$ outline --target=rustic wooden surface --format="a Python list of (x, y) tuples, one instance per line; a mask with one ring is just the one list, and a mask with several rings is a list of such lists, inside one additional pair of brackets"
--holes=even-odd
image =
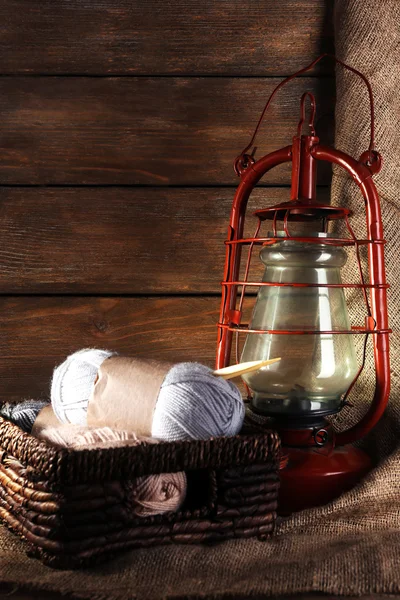
[[(25, 592), (22, 590), (16, 590), (11, 586), (7, 586), (4, 592), (0, 591), (0, 598), (5, 597), (9, 598), (11, 600), (60, 600), (60, 596), (52, 593), (44, 592)], [(293, 596), (285, 596), (285, 600), (337, 600), (338, 597), (332, 595), (313, 593), (308, 594), (301, 594)], [(359, 596), (356, 600), (398, 600), (400, 596), (396, 595), (392, 595), (376, 594), (378, 595)], [(268, 600), (281, 600), (281, 597), (271, 596)], [(70, 595), (63, 595), (64, 600), (71, 600), (72, 596)], [(261, 598), (257, 598), (256, 600), (261, 600)]]
[[(117, 349), (173, 359), (194, 358), (212, 363), (215, 350), (215, 325), (229, 208), (237, 181), (231, 162), (247, 142), (267, 96), (282, 76), (309, 62), (319, 51), (332, 49), (331, 3), (327, 0), (273, 0), (247, 5), (235, 0), (228, 5), (215, 0), (166, 3), (152, 0), (145, 5), (125, 0), (66, 1), (0, 0), (2, 14), (0, 70), (1, 157), (0, 166), (0, 289), (4, 327), (1, 339), (3, 358), (0, 362), (2, 397), (16, 399), (47, 394), (52, 366), (78, 347), (115, 344)], [(303, 91), (310, 88), (319, 98), (318, 127), (322, 139), (332, 140), (334, 91), (333, 70), (329, 65), (283, 89), (273, 104), (258, 141), (258, 155), (290, 143), (298, 116), (298, 100)], [(274, 170), (261, 184), (281, 187), (260, 189), (253, 195), (257, 206), (286, 198), (289, 174), (286, 168)], [(330, 169), (321, 172), (320, 182), (329, 183)], [(162, 322), (162, 336), (151, 329)]]
[[(5, 597), (9, 598), (11, 600), (60, 600), (60, 596), (56, 594), (45, 592), (25, 592), (22, 590), (13, 590), (12, 586), (8, 586), (3, 593), (0, 589), (0, 598)], [(337, 600), (338, 597), (332, 595), (313, 593), (308, 594), (301, 594), (293, 596), (285, 596), (285, 600)], [(400, 597), (399, 595), (394, 595), (376, 594), (378, 595), (359, 596), (356, 600), (398, 600)], [(64, 595), (61, 597), (65, 600), (72, 600), (72, 595)], [(281, 600), (281, 597), (271, 596), (268, 600)], [(262, 600), (260, 597), (255, 600)]]
[[(265, 100), (280, 78), (312, 60), (321, 51), (332, 47), (331, 4), (328, 0), (268, 0), (248, 5), (208, 0), (200, 5), (192, 0), (166, 3), (156, 0), (143, 4), (126, 0), (56, 1), (0, 0), (2, 14), (0, 70), (0, 193), (0, 304), (2, 320), (0, 375), (2, 382), (1, 399), (16, 399), (48, 395), (52, 368), (70, 352), (85, 346), (99, 346), (172, 360), (195, 359), (213, 364), (226, 231), (236, 180), (232, 167), (233, 160), (248, 141)], [(298, 101), (302, 92), (310, 88), (319, 100), (317, 127), (322, 140), (332, 141), (334, 93), (333, 69), (328, 65), (284, 88), (275, 100), (259, 136), (257, 156), (290, 143), (299, 114)], [(275, 169), (262, 183), (250, 201), (250, 210), (288, 197), (289, 168)], [(325, 185), (330, 181), (330, 168), (320, 171), (320, 182)], [(321, 187), (322, 198), (327, 199), (329, 190)], [(252, 219), (246, 231), (252, 233)]]
[[(1, 146), (0, 181), (7, 184), (110, 184), (181, 185), (238, 184), (232, 166), (233, 160), (248, 142), (250, 133), (269, 94), (280, 80), (275, 78), (161, 78), (126, 77), (120, 78), (22, 77), (12, 78), (2, 77), (0, 81)], [(279, 101), (274, 102), (258, 141), (259, 155), (290, 144), (299, 118), (299, 99), (305, 90), (314, 91), (320, 104), (317, 120), (321, 137), (328, 141), (332, 130), (334, 94), (332, 79), (302, 78), (283, 88)], [(290, 183), (290, 167), (286, 165), (273, 170), (268, 177), (268, 183)], [(329, 182), (330, 169), (321, 169), (320, 182)]]
[(310, 62), (323, 51), (331, 51), (333, 47), (331, 14), (334, 2), (323, 0), (266, 0), (257, 2), (202, 0), (188, 0), (135, 2), (131, 0), (34, 0), (0, 0), (0, 11), (3, 17), (0, 33), (1, 58), (0, 69), (2, 73), (103, 74), (124, 74), (231, 75), (281, 75), (293, 72)]
[[(0, 261), (4, 266), (1, 273), (1, 293), (116, 294), (219, 293), (224, 264), (224, 241), (227, 235), (227, 219), (235, 190), (231, 188), (168, 188), (164, 187), (108, 188), (87, 187), (79, 188), (3, 188), (1, 192), (0, 215)], [(249, 203), (249, 214), (262, 207), (287, 200), (287, 188), (265, 187), (254, 190)], [(320, 188), (318, 198), (329, 203), (329, 188)], [(246, 233), (253, 235), (256, 219), (249, 218)]]
[(145, 298), (91, 297), (0, 297), (0, 313), (2, 317), (2, 332), (0, 339), (2, 394), (1, 399), (15, 401), (21, 398), (48, 397), (53, 368), (69, 354), (79, 348), (92, 347), (104, 348), (151, 358), (177, 361), (198, 360), (210, 366), (214, 365), (219, 307), (219, 297), (169, 297)]

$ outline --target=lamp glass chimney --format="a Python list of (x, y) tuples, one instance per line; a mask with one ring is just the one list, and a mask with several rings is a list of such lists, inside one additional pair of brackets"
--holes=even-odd
[[(266, 268), (262, 282), (319, 284), (313, 287), (279, 286), (260, 286), (249, 329), (262, 330), (277, 330), (287, 332), (278, 334), (260, 333), (248, 333), (241, 357), (242, 362), (280, 357), (282, 361), (242, 376), (253, 393), (253, 408), (257, 411), (270, 416), (290, 418), (320, 416), (338, 411), (343, 397), (358, 372), (353, 335), (344, 333), (338, 335), (330, 332), (338, 330), (351, 330), (343, 289), (338, 287), (324, 287), (324, 284), (341, 284), (340, 268), (346, 263), (347, 255), (343, 248), (324, 243), (325, 233), (313, 233), (307, 237), (317, 237), (321, 240), (315, 243), (281, 240), (262, 249), (260, 257)], [(289, 334), (293, 330), (301, 330), (303, 333)], [(278, 232), (278, 236), (285, 236), (284, 232)]]

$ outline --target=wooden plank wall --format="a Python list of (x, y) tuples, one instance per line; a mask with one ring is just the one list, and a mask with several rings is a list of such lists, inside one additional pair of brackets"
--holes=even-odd
[[(146, 0), (0, 0), (2, 23), (0, 30), (0, 316), (1, 320), (0, 353), (1, 400), (47, 396), (53, 367), (69, 353), (81, 347), (102, 347), (172, 360), (200, 360), (211, 365), (214, 361), (219, 288), (224, 258), (223, 242), (236, 181), (231, 161), (246, 144), (268, 94), (282, 77), (305, 65), (323, 51), (332, 51), (331, 0), (266, 0), (247, 3), (237, 0)], [(332, 138), (334, 93), (333, 72), (328, 64), (284, 89), (273, 106), (260, 138), (259, 155), (290, 142), (298, 116), (298, 101), (303, 90), (313, 90), (320, 104), (317, 126), (322, 139)], [(253, 208), (287, 198), (289, 170), (278, 168), (250, 199)], [(320, 173), (321, 194), (328, 195), (329, 170)]]

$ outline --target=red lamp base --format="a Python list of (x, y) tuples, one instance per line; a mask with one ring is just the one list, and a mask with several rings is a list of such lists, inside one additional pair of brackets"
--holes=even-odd
[[(280, 492), (278, 513), (282, 516), (308, 508), (322, 505), (328, 503), (356, 485), (372, 468), (372, 462), (368, 455), (358, 448), (348, 445), (334, 448), (334, 434), (330, 427), (325, 427), (330, 436), (323, 445), (312, 444), (309, 436), (309, 445), (297, 445), (293, 447), (289, 442), (290, 437), (296, 439), (299, 435), (304, 438), (307, 430), (291, 430), (279, 431), (282, 437), (284, 458), (280, 472)], [(314, 439), (315, 428), (312, 435)], [(316, 438), (317, 442), (322, 443)]]

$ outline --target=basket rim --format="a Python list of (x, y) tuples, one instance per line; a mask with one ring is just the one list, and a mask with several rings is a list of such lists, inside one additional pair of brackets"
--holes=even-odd
[(276, 431), (269, 430), (259, 433), (187, 441), (163, 442), (156, 444), (110, 448), (76, 450), (72, 449), (58, 448), (23, 431), (15, 424), (0, 417), (0, 462), (4, 462), (6, 455), (10, 455), (26, 466), (28, 479), (36, 479), (41, 478), (55, 484), (73, 485), (129, 478), (152, 474), (200, 469), (217, 469), (244, 466), (278, 457), (280, 446), (280, 439)]

